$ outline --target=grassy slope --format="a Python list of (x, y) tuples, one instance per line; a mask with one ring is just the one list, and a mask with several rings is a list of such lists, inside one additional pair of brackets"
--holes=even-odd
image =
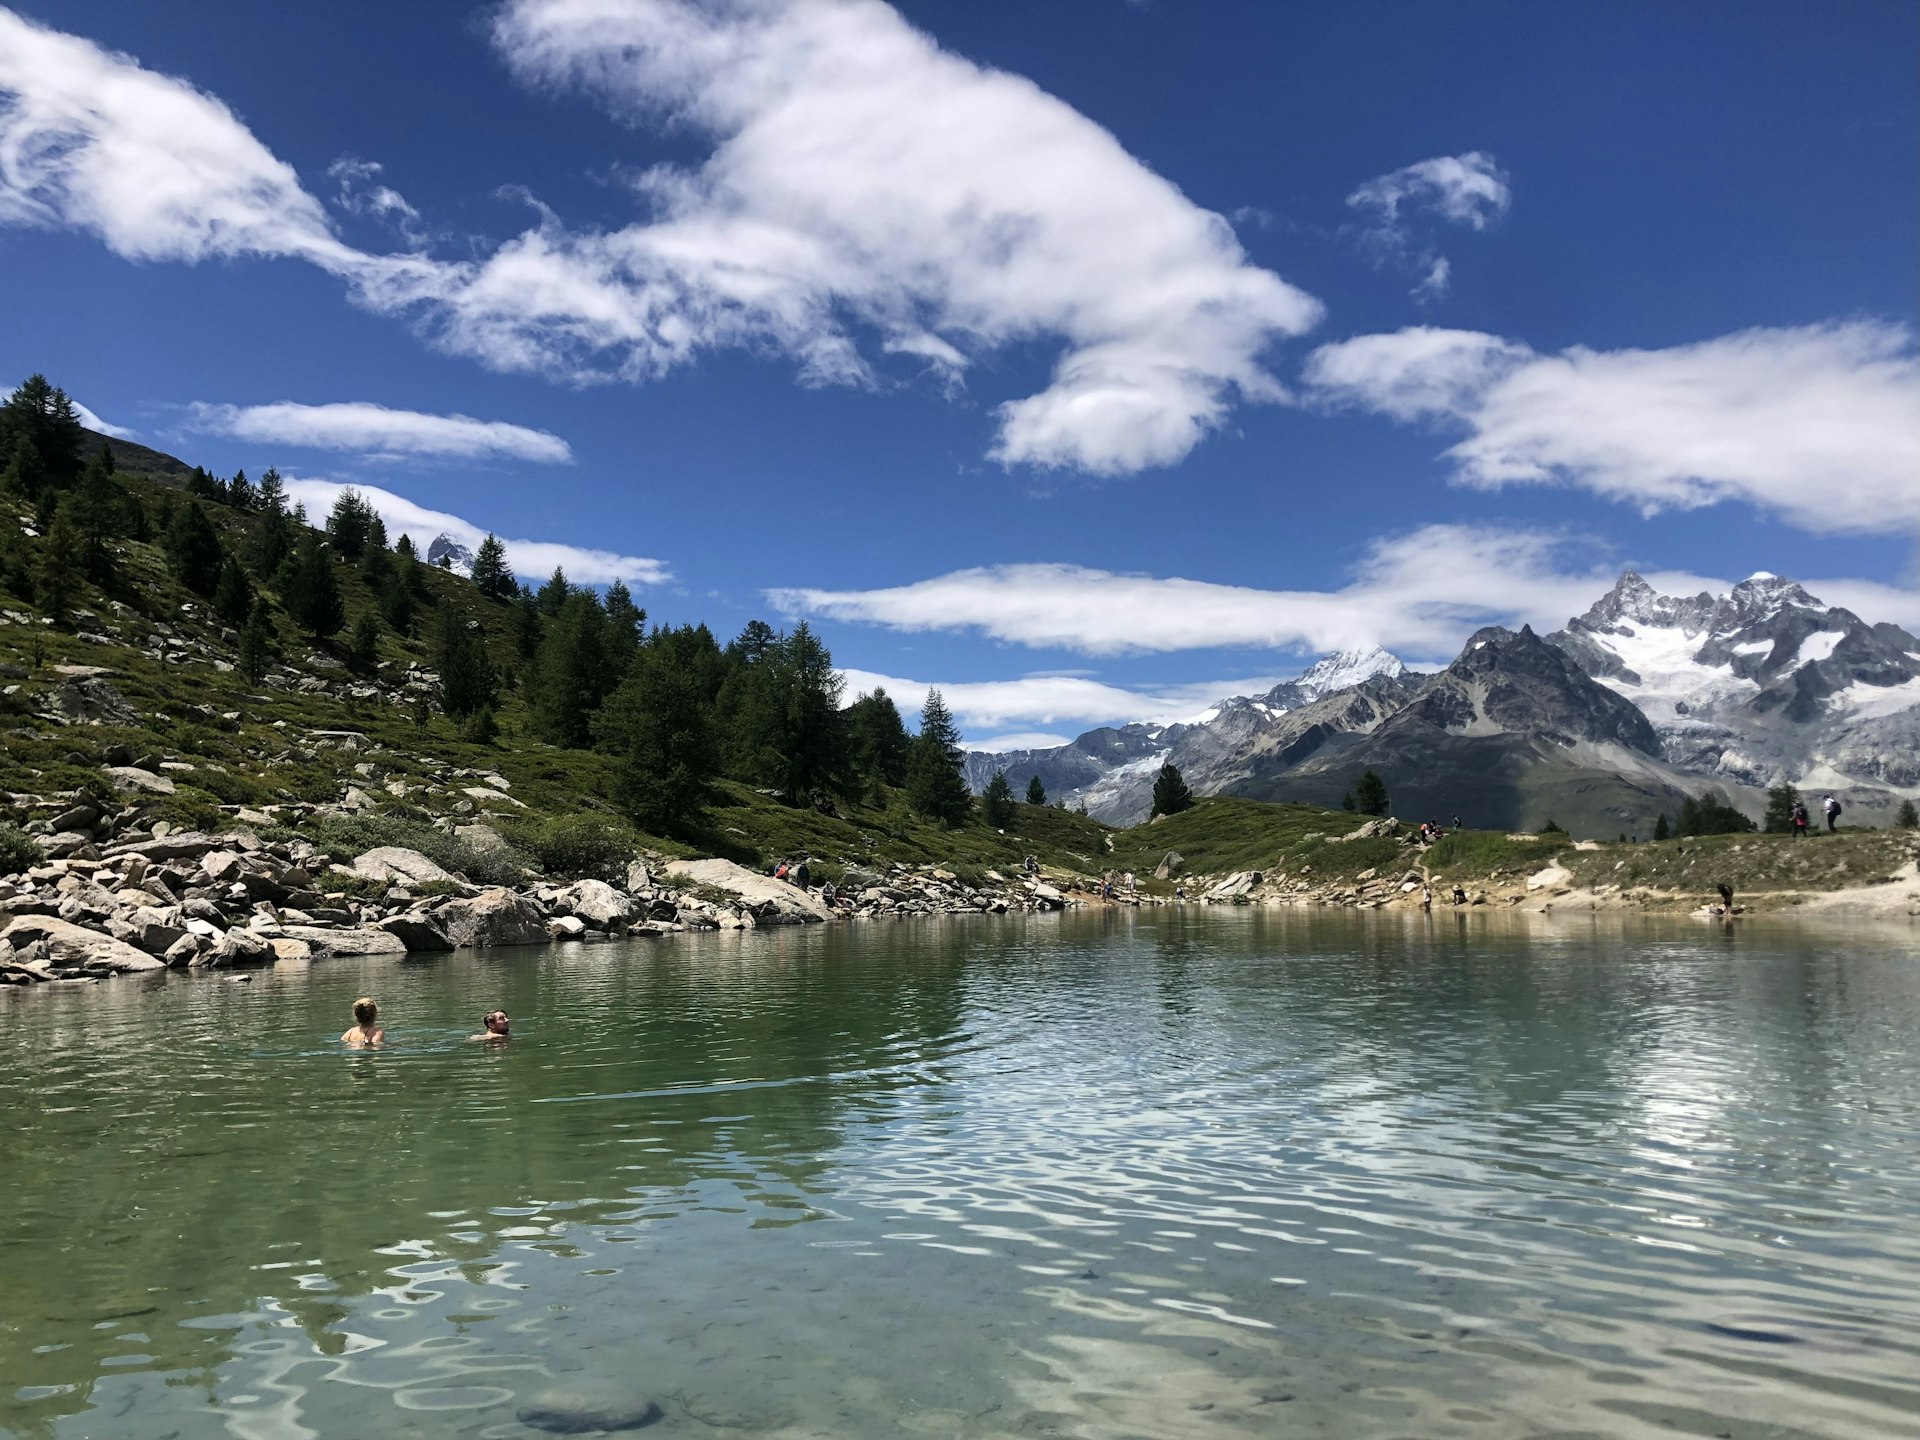
[[(194, 770), (174, 773), (176, 793), (147, 803), (152, 817), (198, 827), (228, 819), (218, 807), (334, 802), (350, 783), (364, 787), (386, 808), (417, 817), (448, 813), (462, 784), (450, 772), (464, 769), (501, 774), (530, 816), (606, 812), (612, 764), (599, 754), (551, 748), (525, 734), (525, 704), (510, 689), (499, 713), (503, 734), (495, 746), (470, 745), (444, 715), (421, 716), (389, 695), (363, 699), (250, 684), (230, 666), (238, 639), (173, 579), (156, 545), (122, 541), (117, 548), (122, 578), (109, 595), (87, 586), (73, 632), (14, 622), (0, 624), (0, 662), (27, 672), (13, 694), (0, 701), (0, 789), (48, 794), (101, 783), (102, 753), (123, 744), (138, 758), (188, 763)], [(752, 864), (806, 850), (829, 877), (840, 864), (932, 863), (960, 870), (1011, 869), (1029, 852), (1053, 868), (1084, 872), (1096, 868), (1106, 828), (1080, 815), (1023, 806), (1007, 835), (976, 824), (954, 832), (912, 816), (895, 795), (880, 808), (850, 807), (839, 818), (788, 808), (744, 785), (722, 785), (708, 848)], [(60, 726), (32, 717), (37, 695), (63, 682), (59, 665), (99, 666), (141, 719), (131, 726)], [(427, 599), (419, 608), (415, 629), (430, 634), (442, 606), (478, 622), (503, 673), (520, 668), (506, 629), (508, 608), (484, 600), (464, 578), (422, 566)], [(345, 690), (346, 672), (313, 662), (340, 655), (340, 646), (316, 646), (277, 614), (282, 660), (300, 676), (321, 675)], [(151, 507), (175, 472), (146, 460), (122, 468), (121, 481)], [(428, 658), (426, 644), (385, 632), (381, 653), (393, 676)], [(336, 566), (351, 625), (376, 600), (354, 566)], [(355, 765), (377, 764), (379, 782), (436, 783), (442, 792), (393, 800)], [(231, 547), (241, 545), (243, 520), (221, 506), (204, 507)], [(356, 752), (311, 737), (323, 729), (360, 731), (371, 744)], [(31, 523), (26, 506), (0, 497), (0, 523)], [(31, 599), (0, 591), (0, 609), (29, 615)], [(186, 657), (175, 661), (153, 658), (169, 632)], [(670, 854), (694, 848), (658, 836), (641, 839)]]

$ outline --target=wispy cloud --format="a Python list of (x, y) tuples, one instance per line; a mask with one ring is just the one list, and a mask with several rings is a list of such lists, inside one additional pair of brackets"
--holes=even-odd
[[(513, 0), (493, 18), (499, 52), (530, 83), (587, 92), (624, 119), (666, 118), (709, 140), (712, 152), (697, 167), (649, 169), (637, 186), (648, 220), (608, 232), (570, 229), (555, 215), (477, 260), (441, 261), (422, 253), (371, 255), (340, 240), (322, 203), (216, 99), (83, 40), (0, 12), (0, 222), (80, 228), (129, 259), (189, 261), (250, 255), (297, 257), (341, 277), (361, 305), (412, 319), (440, 346), (498, 368), (572, 378), (650, 379), (722, 346), (785, 353), (808, 384), (880, 384), (863, 346), (909, 355), (955, 386), (975, 359), (1006, 346), (1050, 339), (1062, 352), (1047, 388), (1000, 406), (992, 457), (1002, 462), (1113, 474), (1179, 461), (1240, 402), (1274, 401), (1286, 393), (1262, 362), (1267, 347), (1318, 322), (1319, 302), (1247, 260), (1229, 226), (1128, 155), (1109, 132), (1032, 84), (945, 52), (879, 0), (775, 0), (717, 7), (676, 0)], [(406, 220), (410, 205), (354, 161), (342, 204)]]
[(1434, 219), (1482, 231), (1505, 214), (1512, 202), (1511, 181), (1487, 152), (1474, 151), (1426, 159), (1365, 182), (1346, 198), (1349, 206), (1372, 217), (1360, 234), (1362, 246), (1380, 263), (1393, 265), (1422, 276), (1410, 293), (1423, 304), (1443, 298), (1451, 282), (1451, 262), (1436, 250), (1433, 239)]
[(1580, 346), (1546, 356), (1521, 343), (1477, 332), (1418, 327), (1342, 341), (1314, 351), (1303, 372), (1308, 395), (1325, 403), (1365, 408), (1402, 420), (1427, 419), (1468, 433), (1445, 452), (1460, 482), (1480, 487), (1563, 482), (1635, 505), (1645, 514), (1735, 500), (1753, 503), (1813, 532), (1911, 533), (1920, 514), (1920, 363), (1911, 329), (1889, 323), (1860, 320), (1792, 328), (1758, 329), (1668, 349), (1597, 351)]
[(386, 456), (408, 455), (474, 459), (497, 457), (547, 463), (569, 463), (573, 456), (565, 440), (548, 432), (499, 421), (484, 421), (461, 415), (439, 415), (392, 408), (366, 401), (311, 405), (289, 402), (250, 406), (198, 402), (189, 407), (188, 428), (249, 441)]
[(1124, 687), (1084, 678), (1039, 676), (979, 682), (933, 682), (844, 668), (847, 698), (882, 686), (909, 717), (922, 706), (929, 688), (937, 688), (974, 749), (1040, 748), (1045, 743), (1065, 743), (1055, 726), (1077, 733), (1094, 726), (1139, 721), (1166, 724), (1189, 720), (1227, 696), (1263, 693), (1287, 677), (1260, 675), (1163, 687)]
[(1132, 575), (1063, 564), (1020, 564), (968, 569), (898, 587), (861, 591), (791, 588), (768, 590), (768, 600), (784, 613), (879, 625), (902, 631), (974, 631), (1004, 642), (1101, 656), (1230, 647), (1254, 647), (1316, 653), (1376, 643), (1411, 658), (1450, 658), (1466, 635), (1489, 622), (1556, 627), (1603, 592), (1617, 573), (1589, 551), (1584, 564), (1566, 537), (1535, 530), (1433, 525), (1374, 542), (1346, 585), (1332, 590), (1269, 590), (1188, 579)]
[[(290, 500), (306, 505), (311, 520), (317, 523), (331, 508), (342, 491), (351, 487), (380, 514), (392, 537), (407, 533), (423, 556), (433, 540), (443, 534), (475, 551), (488, 532), (481, 526), (459, 516), (426, 508), (407, 498), (379, 487), (320, 479), (289, 478), (285, 481)], [(672, 580), (672, 573), (663, 561), (561, 543), (502, 537), (510, 567), (520, 576), (543, 578), (559, 566), (575, 584), (604, 585), (620, 579), (631, 584), (660, 585)]]

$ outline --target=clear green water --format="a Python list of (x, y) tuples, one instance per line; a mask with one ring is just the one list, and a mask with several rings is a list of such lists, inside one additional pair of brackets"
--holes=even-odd
[[(516, 1413), (534, 1391), (583, 1382), (659, 1400), (658, 1436), (1913, 1436), (1920, 1428), (1920, 943), (1912, 932), (1828, 933), (1580, 920), (1222, 912), (908, 923), (403, 962), (338, 961), (259, 974), (0, 994), (0, 1432), (38, 1437), (528, 1436)], [(390, 1048), (347, 1055), (334, 1041), (361, 991), (381, 999)], [(496, 1002), (514, 1014), (517, 1037), (502, 1050), (463, 1042)]]

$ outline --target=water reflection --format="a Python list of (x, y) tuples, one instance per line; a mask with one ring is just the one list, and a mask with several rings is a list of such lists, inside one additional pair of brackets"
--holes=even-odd
[[(514, 1411), (542, 1386), (592, 1384), (646, 1392), (688, 1433), (1185, 1435), (1543, 1433), (1912, 1434), (1920, 1413), (1911, 1355), (1920, 1336), (1919, 954), (1910, 936), (1838, 937), (1610, 920), (1214, 911), (894, 925), (277, 970), (243, 986), (216, 979), (4, 996), (7, 1211), (0, 1218), (0, 1428), (21, 1436), (526, 1434)], [(328, 1042), (359, 993), (379, 995), (390, 1046), (346, 1055)], [(466, 1045), (474, 1017), (498, 1004), (517, 1018), (511, 1045)]]

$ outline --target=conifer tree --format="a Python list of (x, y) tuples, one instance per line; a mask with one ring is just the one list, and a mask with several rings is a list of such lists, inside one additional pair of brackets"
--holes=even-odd
[(559, 615), (569, 596), (573, 591), (561, 567), (556, 566), (553, 573), (537, 592), (537, 600), (542, 613), (550, 617)]
[(1192, 807), (1195, 798), (1177, 768), (1169, 762), (1164, 764), (1156, 779), (1153, 793), (1151, 815), (1172, 815), (1180, 813)]
[(454, 606), (448, 604), (441, 607), (434, 654), (441, 681), (443, 711), (456, 718), (464, 718), (494, 705), (498, 698), (499, 680), (480, 633), (458, 614)]
[(96, 585), (109, 586), (115, 578), (115, 565), (111, 541), (121, 532), (124, 508), (120, 488), (113, 478), (113, 465), (110, 448), (103, 446), (88, 462), (73, 493), (73, 519), (81, 541), (83, 567)]
[(0, 475), (0, 484), (10, 491), (28, 499), (37, 498), (45, 484), (45, 468), (30, 435), (21, 434), (13, 441), (4, 473)]
[(254, 608), (255, 600), (253, 588), (243, 567), (229, 555), (224, 559), (212, 601), (213, 610), (218, 617), (236, 628), (244, 627)]
[(63, 390), (51, 385), (43, 374), (35, 373), (22, 382), (0, 406), (0, 452), (12, 456), (21, 438), (30, 439), (41, 470), (43, 482), (62, 487), (78, 474), (81, 467), (85, 435), (73, 403)]
[(513, 602), (512, 629), (517, 654), (523, 662), (533, 660), (545, 635), (545, 625), (540, 609), (531, 592), (520, 588)]
[(289, 573), (283, 585), (281, 597), (289, 615), (296, 624), (320, 641), (337, 633), (345, 623), (344, 605), (335, 575), (331, 556), (315, 532), (307, 530), (302, 535), (289, 567)]
[(351, 630), (348, 645), (348, 665), (353, 672), (362, 676), (371, 676), (378, 669), (381, 628), (378, 617), (371, 609), (362, 612)]
[(201, 505), (197, 501), (190, 500), (177, 508), (166, 536), (166, 548), (175, 574), (188, 589), (203, 597), (211, 597), (217, 587), (224, 556), (217, 534)]
[(1039, 776), (1036, 774), (1031, 777), (1027, 793), (1027, 804), (1037, 806), (1045, 806), (1047, 802), (1047, 794)]
[(403, 531), (394, 545), (395, 556), (417, 561), (417, 550), (409, 534)]
[(613, 798), (645, 829), (657, 834), (685, 834), (699, 827), (719, 764), (718, 740), (710, 694), (704, 678), (718, 670), (719, 653), (706, 627), (686, 627), (673, 631), (659, 631), (640, 647), (630, 673), (595, 719), (597, 745), (619, 762)]
[(767, 678), (777, 687), (777, 742), (781, 758), (778, 785), (790, 803), (820, 805), (833, 795), (846, 795), (850, 789), (847, 735), (840, 704), (844, 683), (834, 668), (828, 648), (803, 620), (779, 647), (779, 657)]
[(1654, 841), (1664, 841), (1671, 837), (1671, 829), (1668, 817), (1663, 812), (1657, 818), (1652, 837)]
[(1347, 812), (1355, 812), (1357, 807), (1353, 792), (1350, 788), (1343, 794), (1341, 808)]
[(42, 613), (61, 627), (67, 624), (79, 592), (84, 572), (83, 543), (70, 512), (70, 505), (63, 503), (58, 506), (43, 538), (34, 573), (35, 599)]
[(485, 746), (493, 745), (501, 732), (491, 705), (483, 707), (468, 718), (462, 727), (462, 738), (469, 743)]
[(254, 523), (247, 553), (248, 564), (257, 576), (271, 577), (278, 571), (294, 548), (294, 526), (288, 514), (284, 482), (276, 469), (270, 467), (263, 475), (260, 483), (257, 504), (258, 516)]
[(1767, 833), (1786, 834), (1792, 832), (1794, 807), (1801, 802), (1797, 789), (1789, 782), (1768, 789), (1768, 801), (1762, 828)]
[(982, 814), (986, 824), (996, 829), (1005, 829), (1013, 824), (1015, 816), (1015, 801), (1011, 787), (1003, 771), (996, 771), (983, 793), (981, 802)]
[(909, 804), (916, 812), (955, 827), (964, 824), (971, 814), (971, 796), (959, 770), (962, 758), (959, 733), (938, 689), (931, 689), (923, 706), (920, 731), (910, 745), (906, 791)]
[(1354, 790), (1357, 807), (1360, 812), (1376, 817), (1387, 816), (1389, 808), (1389, 796), (1382, 777), (1370, 768), (1363, 772)]
[(507, 601), (517, 594), (517, 583), (508, 564), (504, 544), (497, 536), (489, 532), (475, 553), (471, 575), (472, 581), (483, 596), (493, 601)]
[(246, 475), (244, 470), (239, 470), (227, 484), (227, 503), (233, 508), (244, 513), (249, 513), (256, 509), (258, 504), (258, 492)]
[(1904, 829), (1920, 828), (1920, 811), (1917, 811), (1912, 799), (1904, 799), (1898, 809), (1895, 820), (1896, 827)]
[(570, 748), (586, 748), (592, 741), (592, 716), (610, 689), (605, 649), (605, 617), (597, 597), (589, 590), (570, 594), (542, 642), (533, 662), (537, 680), (530, 697), (531, 731), (550, 744)]
[(849, 733), (853, 762), (870, 787), (882, 785), (897, 787), (905, 785), (910, 739), (897, 708), (883, 688), (876, 687), (874, 691), (861, 695), (844, 712)]
[(373, 513), (370, 505), (349, 485), (339, 493), (326, 522), (326, 532), (334, 552), (349, 561), (357, 560), (367, 544)]
[(265, 676), (277, 653), (277, 642), (274, 629), (264, 604), (255, 604), (241, 631), (237, 666), (250, 683), (257, 685)]
[(623, 677), (634, 660), (643, 638), (647, 612), (634, 602), (630, 591), (624, 582), (616, 579), (608, 588), (604, 600), (606, 619), (606, 655), (609, 672), (615, 684)]

